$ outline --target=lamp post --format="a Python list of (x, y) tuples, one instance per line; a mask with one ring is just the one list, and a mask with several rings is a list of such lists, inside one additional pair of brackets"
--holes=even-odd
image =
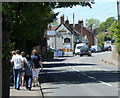
[(74, 33), (74, 12), (73, 15), (73, 29), (72, 40), (72, 53), (74, 50), (74, 37), (73, 39), (74, 35), (73, 37)]
[(83, 35), (83, 23), (81, 23), (81, 31), (82, 37), (81, 42), (83, 42), (83, 38), (84, 40)]
[(118, 17), (118, 23), (120, 26), (120, 1), (118, 0), (117, 1), (117, 5)]

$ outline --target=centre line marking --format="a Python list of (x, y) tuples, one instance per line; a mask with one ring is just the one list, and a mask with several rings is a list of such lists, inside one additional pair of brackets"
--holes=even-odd
[(75, 71), (79, 72), (79, 70), (77, 70)]
[(80, 73), (86, 76), (86, 74), (82, 72)]
[(96, 80), (96, 78), (89, 76), (88, 77), (95, 80)]
[(101, 70), (108, 71), (110, 70), (104, 69)]
[(75, 68), (72, 69), (75, 70)]
[(102, 83), (109, 86), (113, 86), (111, 84), (101, 81), (100, 82)]

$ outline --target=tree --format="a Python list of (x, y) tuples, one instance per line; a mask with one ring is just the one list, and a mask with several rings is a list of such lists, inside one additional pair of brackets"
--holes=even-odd
[(91, 25), (92, 25), (92, 28), (95, 29), (99, 27), (100, 23), (100, 21), (96, 19), (92, 19), (94, 18), (90, 19), (86, 19), (86, 23), (85, 24), (87, 28)]
[(115, 17), (108, 17), (110, 18), (106, 19), (106, 21), (101, 23), (100, 25), (96, 30), (97, 33), (101, 33), (107, 31), (105, 30), (109, 30), (108, 29), (112, 24), (115, 20)]
[(108, 38), (109, 36), (112, 40), (116, 31), (115, 30), (117, 23), (117, 21), (114, 21), (112, 25), (108, 28), (108, 33), (109, 31), (108, 36)]
[[(56, 17), (57, 14), (58, 16), (58, 13), (54, 14), (56, 13), (51, 13), (51, 8), (49, 7), (49, 3), (46, 3), (44, 4), (40, 2), (41, 3), (23, 3), (25, 2), (20, 3), (14, 2), (16, 3), (3, 3), (3, 12), (5, 7), (8, 7), (8, 9), (11, 19), (13, 27), (12, 31), (10, 33), (11, 35), (10, 40), (11, 38), (11, 42), (15, 42), (15, 48), (24, 51), (27, 49), (28, 51), (32, 49), (32, 47), (37, 46), (35, 45), (41, 44), (42, 39), (44, 34), (44, 30), (48, 28), (47, 27), (48, 23), (52, 22)], [(30, 48), (25, 48), (27, 43), (27, 47), (29, 47)], [(28, 42), (31, 42), (31, 44), (28, 44)]]
[(45, 2), (47, 3), (41, 2), (36, 3), (34, 2), (6, 2), (2, 3), (2, 12), (3, 18), (2, 23), (3, 27), (2, 36), (3, 36), (2, 43), (2, 73), (2, 79), (4, 80), (1, 82), (5, 84), (2, 87), (2, 97), (9, 97), (9, 59), (8, 55), (10, 50), (9, 49), (9, 42), (14, 43), (15, 43), (15, 48), (17, 48), (26, 51), (24, 50), (30, 51), (33, 47), (42, 43), (43, 36), (44, 34), (44, 30), (47, 29), (48, 24), (52, 22), (56, 17), (58, 13), (51, 13), (52, 9), (64, 7), (71, 7), (75, 5), (86, 6), (92, 7), (91, 6), (92, 3), (93, 5), (93, 2), (65, 2)]
[(56, 20), (52, 22), (52, 26), (58, 27), (57, 26), (59, 25), (57, 20)]
[(9, 47), (10, 37), (10, 33), (8, 32), (10, 32), (12, 27), (9, 14), (8, 15), (8, 10), (6, 7), (6, 14), (2, 13), (2, 19), (3, 17), (2, 22), (2, 97), (5, 98), (3, 97), (8, 98), (9, 96), (9, 84), (10, 86), (9, 81), (9, 67), (10, 69), (9, 64), (10, 56), (9, 58), (10, 54), (9, 51), (10, 51)]
[(114, 32), (115, 42), (116, 49), (119, 55), (120, 55), (120, 23), (119, 25), (117, 21), (115, 26), (114, 24), (114, 26), (112, 30)]
[(103, 33), (98, 33), (97, 36), (98, 40), (98, 44), (99, 46), (103, 46), (104, 44), (104, 33), (103, 35), (104, 31)]

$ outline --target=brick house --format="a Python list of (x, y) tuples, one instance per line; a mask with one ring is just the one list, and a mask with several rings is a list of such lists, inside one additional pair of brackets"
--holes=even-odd
[[(83, 26), (83, 21), (81, 20), (78, 21), (78, 24), (75, 24), (73, 29), (73, 24), (69, 24), (69, 22), (68, 17), (66, 21), (64, 21), (64, 15), (60, 17), (60, 24), (59, 26), (55, 28), (50, 26), (48, 30), (48, 31), (52, 30), (50, 31), (55, 31), (61, 33), (62, 36), (60, 37), (56, 37), (56, 45), (57, 49), (61, 49), (61, 50), (65, 51), (65, 48), (67, 47), (70, 49), (67, 50), (68, 53), (68, 50), (70, 51), (69, 52), (73, 52), (74, 49), (76, 44), (78, 43), (82, 43), (80, 42), (88, 44), (89, 48), (93, 45), (94, 45), (98, 42), (95, 42), (97, 39), (95, 35), (95, 30), (94, 32), (88, 29)], [(69, 41), (67, 42), (67, 44), (65, 40)], [(55, 42), (55, 37), (54, 40)]]

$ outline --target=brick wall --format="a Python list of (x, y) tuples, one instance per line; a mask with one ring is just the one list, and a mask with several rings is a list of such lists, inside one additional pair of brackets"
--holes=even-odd
[[(91, 47), (91, 45), (94, 45), (94, 35), (89, 32), (85, 27), (82, 28), (83, 34), (84, 37), (86, 34), (89, 42), (88, 43), (89, 47)], [(77, 25), (76, 23), (76, 28), (78, 29), (80, 33), (82, 33), (81, 30), (81, 25)]]

